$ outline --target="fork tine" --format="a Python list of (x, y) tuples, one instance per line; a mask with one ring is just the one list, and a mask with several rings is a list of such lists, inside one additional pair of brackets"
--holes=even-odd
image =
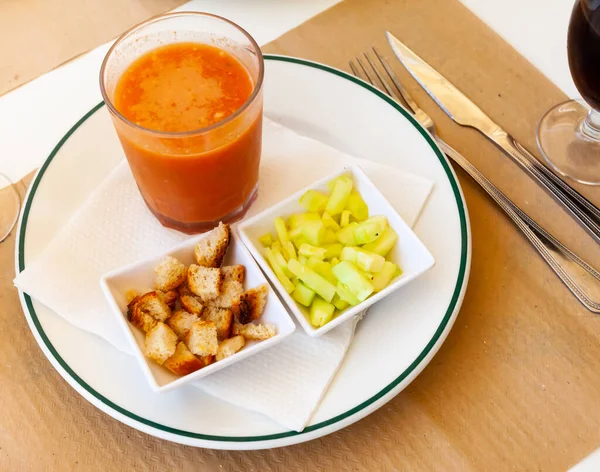
[(373, 51), (382, 65), (388, 76), (401, 96), (412, 111), (415, 112), (420, 108), (401, 84), (397, 76), (391, 68), (383, 56), (381, 56), (374, 46)]
[(367, 61), (371, 67), (387, 93), (390, 97), (398, 96), (398, 95), (394, 93), (394, 92), (382, 76), (371, 60), (368, 54), (364, 52), (364, 55)]
[(359, 57), (356, 57), (356, 60), (360, 66), (364, 73), (367, 78), (367, 81), (373, 85), (376, 86), (375, 82), (365, 67), (363, 63)]
[(361, 77), (359, 72), (354, 63), (351, 59), (349, 62), (349, 65), (352, 72), (355, 76), (359, 78)]

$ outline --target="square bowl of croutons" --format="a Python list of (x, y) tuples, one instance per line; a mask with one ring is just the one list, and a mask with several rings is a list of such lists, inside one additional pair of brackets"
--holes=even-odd
[(241, 238), (270, 280), (284, 302), (309, 336), (318, 337), (355, 316), (423, 274), (433, 266), (436, 260), (396, 210), (359, 166), (351, 164), (303, 189), (257, 215), (240, 223), (238, 230)]
[(151, 387), (157, 391), (167, 391), (201, 378), (277, 344), (295, 331), (295, 324), (277, 296), (271, 289), (265, 277), (247, 249), (226, 224), (221, 224), (211, 232), (192, 238), (163, 254), (107, 273), (101, 278), (101, 287), (118, 321), (132, 345)]

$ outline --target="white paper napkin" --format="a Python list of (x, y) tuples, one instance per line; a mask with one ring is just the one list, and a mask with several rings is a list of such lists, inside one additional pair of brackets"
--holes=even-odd
[[(97, 188), (38, 258), (16, 277), (15, 285), (80, 329), (96, 334), (127, 354), (133, 354), (100, 289), (99, 280), (104, 272), (153, 256), (186, 239), (187, 235), (162, 227), (148, 210), (140, 196), (128, 166), (124, 160)], [(309, 338), (299, 326), (296, 333), (279, 345), (196, 382), (196, 386), (226, 401), (264, 414), (288, 428), (300, 431), (306, 426), (343, 359), (354, 334), (355, 322), (349, 322), (319, 338)], [(349, 156), (320, 142), (302, 136), (269, 120), (265, 120), (258, 197), (248, 214), (255, 214), (346, 164), (359, 164), (410, 226), (414, 224), (432, 189), (431, 181), (392, 168)]]

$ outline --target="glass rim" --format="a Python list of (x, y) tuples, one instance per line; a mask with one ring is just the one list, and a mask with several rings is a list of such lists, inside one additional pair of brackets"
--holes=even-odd
[[(103, 100), (110, 112), (128, 125), (140, 131), (162, 137), (172, 138), (183, 137), (188, 137), (205, 133), (221, 127), (229, 123), (241, 115), (255, 100), (262, 89), (264, 74), (264, 60), (262, 52), (259, 46), (251, 35), (243, 28), (234, 22), (221, 16), (205, 12), (183, 11), (157, 15), (131, 27), (117, 38), (106, 54), (101, 65), (99, 77), (100, 81), (100, 89)], [(162, 131), (144, 127), (133, 122), (120, 113), (109, 98), (107, 94), (104, 82), (105, 73), (109, 59), (116, 48), (120, 43), (132, 34), (150, 24), (157, 22), (166, 18), (174, 18), (180, 16), (199, 16), (208, 17), (223, 21), (231, 25), (242, 33), (248, 39), (255, 50), (259, 61), (259, 68), (258, 79), (252, 93), (239, 109), (223, 120), (209, 126), (186, 131)]]

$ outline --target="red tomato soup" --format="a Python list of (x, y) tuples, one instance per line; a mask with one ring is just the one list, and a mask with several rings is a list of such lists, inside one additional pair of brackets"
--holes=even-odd
[(115, 125), (136, 181), (146, 203), (163, 224), (187, 232), (197, 232), (210, 227), (221, 219), (234, 218), (242, 214), (254, 195), (257, 185), (261, 146), (262, 100), (255, 100), (239, 114), (226, 122), (222, 122), (236, 113), (252, 95), (255, 85), (249, 72), (241, 62), (231, 54), (214, 46), (196, 43), (176, 43), (157, 48), (140, 57), (127, 68), (118, 81), (114, 94), (114, 106), (126, 119), (138, 127), (115, 120)]

